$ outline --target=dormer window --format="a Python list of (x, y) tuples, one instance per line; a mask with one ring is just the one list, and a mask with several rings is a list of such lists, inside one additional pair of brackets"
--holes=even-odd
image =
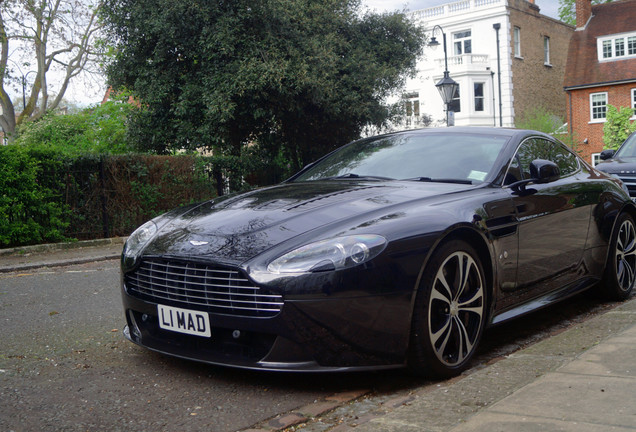
[(598, 55), (599, 61), (606, 61), (619, 60), (634, 57), (636, 57), (636, 33), (629, 33), (620, 35), (606, 36), (598, 39), (597, 42)]

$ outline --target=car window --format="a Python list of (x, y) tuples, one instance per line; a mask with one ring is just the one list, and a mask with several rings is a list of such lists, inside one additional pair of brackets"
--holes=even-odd
[(509, 185), (523, 179), (521, 172), (521, 167), (518, 158), (515, 156), (512, 160), (508, 169), (508, 171), (505, 177), (504, 184)]
[(523, 142), (520, 146), (515, 157), (512, 161), (505, 179), (505, 185), (514, 183), (516, 177), (519, 180), (531, 178), (530, 171), (530, 166), (531, 162), (537, 159), (549, 160), (557, 164), (560, 170), (561, 178), (575, 173), (579, 168), (579, 163), (575, 155), (562, 145), (542, 138), (532, 138)]

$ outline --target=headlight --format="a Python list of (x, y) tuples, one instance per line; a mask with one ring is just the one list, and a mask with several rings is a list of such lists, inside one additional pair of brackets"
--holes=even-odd
[(267, 267), (268, 271), (275, 274), (333, 270), (345, 269), (369, 261), (383, 251), (387, 242), (384, 237), (377, 235), (353, 235), (326, 240), (306, 245), (288, 253), (272, 261)]
[(123, 253), (125, 258), (130, 258), (134, 260), (149, 240), (155, 235), (158, 230), (157, 224), (152, 220), (145, 223), (135, 230), (128, 238), (125, 244)]

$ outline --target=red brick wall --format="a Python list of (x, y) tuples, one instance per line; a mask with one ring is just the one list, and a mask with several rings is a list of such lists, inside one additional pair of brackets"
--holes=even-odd
[[(590, 100), (590, 94), (595, 93), (608, 92), (608, 104), (617, 107), (631, 107), (631, 90), (636, 88), (636, 83), (625, 84), (590, 88), (570, 91), (571, 109), (568, 105), (568, 117), (571, 111), (572, 118), (567, 120), (569, 121), (573, 132), (580, 143), (579, 145), (580, 155), (588, 161), (591, 161), (590, 154), (601, 152), (603, 148), (603, 127), (605, 123), (591, 123)], [(587, 139), (587, 143), (582, 142)]]

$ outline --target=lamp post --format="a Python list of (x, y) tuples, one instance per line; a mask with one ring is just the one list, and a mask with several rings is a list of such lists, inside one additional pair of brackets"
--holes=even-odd
[(436, 28), (442, 33), (445, 65), (444, 76), (439, 82), (435, 84), (439, 92), (446, 107), (446, 122), (449, 127), (449, 116), (450, 104), (456, 91), (460, 85), (451, 78), (450, 79), (448, 68), (446, 35), (441, 26), (435, 25), (433, 29), (431, 39), (428, 44), (429, 47), (434, 48), (440, 45), (439, 43), (434, 35)]
[(35, 71), (28, 71), (25, 75), (22, 71), (18, 64), (14, 61), (10, 59), (9, 59), (18, 69), (21, 76), (21, 80), (23, 97), (23, 112), (26, 108), (26, 91), (27, 77), (32, 73), (38, 73)]
[(37, 71), (28, 71), (23, 77), (22, 83), (23, 91), (23, 111), (25, 110), (26, 106), (26, 101), (25, 92), (27, 83), (27, 79), (29, 75), (29, 74), (33, 73), (37, 75)]

